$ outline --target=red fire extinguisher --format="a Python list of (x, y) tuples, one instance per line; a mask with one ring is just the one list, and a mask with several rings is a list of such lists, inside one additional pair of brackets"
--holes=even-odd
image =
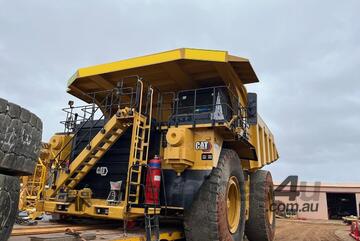
[(161, 161), (160, 159), (156, 154), (153, 160), (152, 158), (148, 163), (148, 166), (146, 178), (145, 195), (145, 204), (159, 205), (160, 186), (161, 184)]

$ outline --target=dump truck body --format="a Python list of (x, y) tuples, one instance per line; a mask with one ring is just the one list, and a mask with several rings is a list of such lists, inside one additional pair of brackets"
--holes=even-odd
[[(235, 226), (233, 236), (238, 235), (237, 227), (244, 226), (243, 216), (249, 219), (251, 204), (248, 193), (251, 189), (250, 174), (277, 160), (278, 156), (273, 135), (257, 112), (255, 94), (247, 92), (245, 85), (259, 81), (248, 59), (230, 55), (224, 51), (217, 51), (193, 49), (179, 49), (171, 51), (80, 69), (72, 76), (68, 83), (68, 92), (89, 104), (76, 108), (71, 101), (68, 108), (64, 109), (67, 115), (64, 125), (64, 132), (54, 135), (44, 150), (43, 163), (47, 163), (46, 185), (41, 196), (36, 202), (39, 211), (69, 215), (126, 220), (159, 215), (186, 216), (186, 210), (192, 209), (203, 191), (207, 179), (211, 178), (216, 170), (231, 163), (226, 158), (231, 158), (240, 176), (234, 177), (230, 173), (227, 193), (235, 206), (227, 209), (231, 216), (228, 222), (230, 226)], [(149, 203), (145, 196), (155, 192), (159, 197), (159, 202)], [(161, 166), (152, 168), (148, 162), (157, 155), (161, 161)], [(158, 188), (152, 183), (148, 183), (149, 177), (155, 182), (159, 182)], [(161, 174), (151, 174), (159, 168)], [(224, 189), (227, 185), (219, 184), (219, 188)]]

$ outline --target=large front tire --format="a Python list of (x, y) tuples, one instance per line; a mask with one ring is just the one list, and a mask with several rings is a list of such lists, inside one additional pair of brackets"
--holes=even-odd
[(273, 241), (275, 238), (275, 214), (274, 210), (275, 204), (274, 190), (272, 177), (270, 172), (263, 170), (259, 170), (250, 175), (250, 215), (249, 219), (246, 223), (246, 227), (245, 231), (247, 238), (251, 241)]
[(203, 183), (190, 209), (185, 211), (185, 216), (184, 225), (186, 240), (189, 241), (242, 241), (244, 236), (245, 222), (245, 193), (244, 174), (242, 170), (241, 161), (238, 156), (233, 150), (223, 149), (220, 156), (217, 167), (213, 169), (209, 177)]

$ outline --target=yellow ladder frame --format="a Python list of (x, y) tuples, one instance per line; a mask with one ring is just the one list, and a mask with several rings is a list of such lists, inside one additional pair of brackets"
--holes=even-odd
[[(149, 119), (141, 114), (142, 93), (140, 99), (139, 113), (137, 112), (134, 113), (134, 125), (133, 125), (130, 155), (129, 157), (127, 185), (125, 197), (126, 205), (130, 204), (138, 204), (139, 202), (142, 165), (146, 165), (148, 160), (149, 147), (151, 126), (152, 113), (153, 95), (153, 90), (150, 86), (150, 98)], [(132, 186), (136, 187), (135, 193), (131, 193)], [(135, 182), (133, 182), (133, 175), (135, 175)], [(140, 80), (141, 86), (141, 94), (142, 92), (142, 83)], [(146, 148), (144, 156), (144, 147)], [(134, 200), (129, 201), (133, 198)]]

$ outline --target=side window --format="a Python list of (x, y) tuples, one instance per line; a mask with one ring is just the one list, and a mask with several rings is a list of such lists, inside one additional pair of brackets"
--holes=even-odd
[(178, 114), (188, 114), (193, 112), (194, 100), (194, 91), (185, 91), (178, 94)]
[(220, 121), (229, 120), (232, 116), (232, 106), (228, 92), (227, 88), (218, 87), (214, 89), (210, 87), (210, 88), (185, 91), (182, 91), (177, 94), (177, 97), (174, 116), (176, 116), (176, 120), (182, 122), (188, 121), (189, 122), (195, 121), (199, 123), (202, 122), (208, 122), (211, 120)]
[(198, 90), (196, 94), (196, 108), (195, 113), (208, 113), (212, 112), (213, 108), (213, 98), (214, 92), (213, 94), (213, 89), (205, 89), (201, 90)]

